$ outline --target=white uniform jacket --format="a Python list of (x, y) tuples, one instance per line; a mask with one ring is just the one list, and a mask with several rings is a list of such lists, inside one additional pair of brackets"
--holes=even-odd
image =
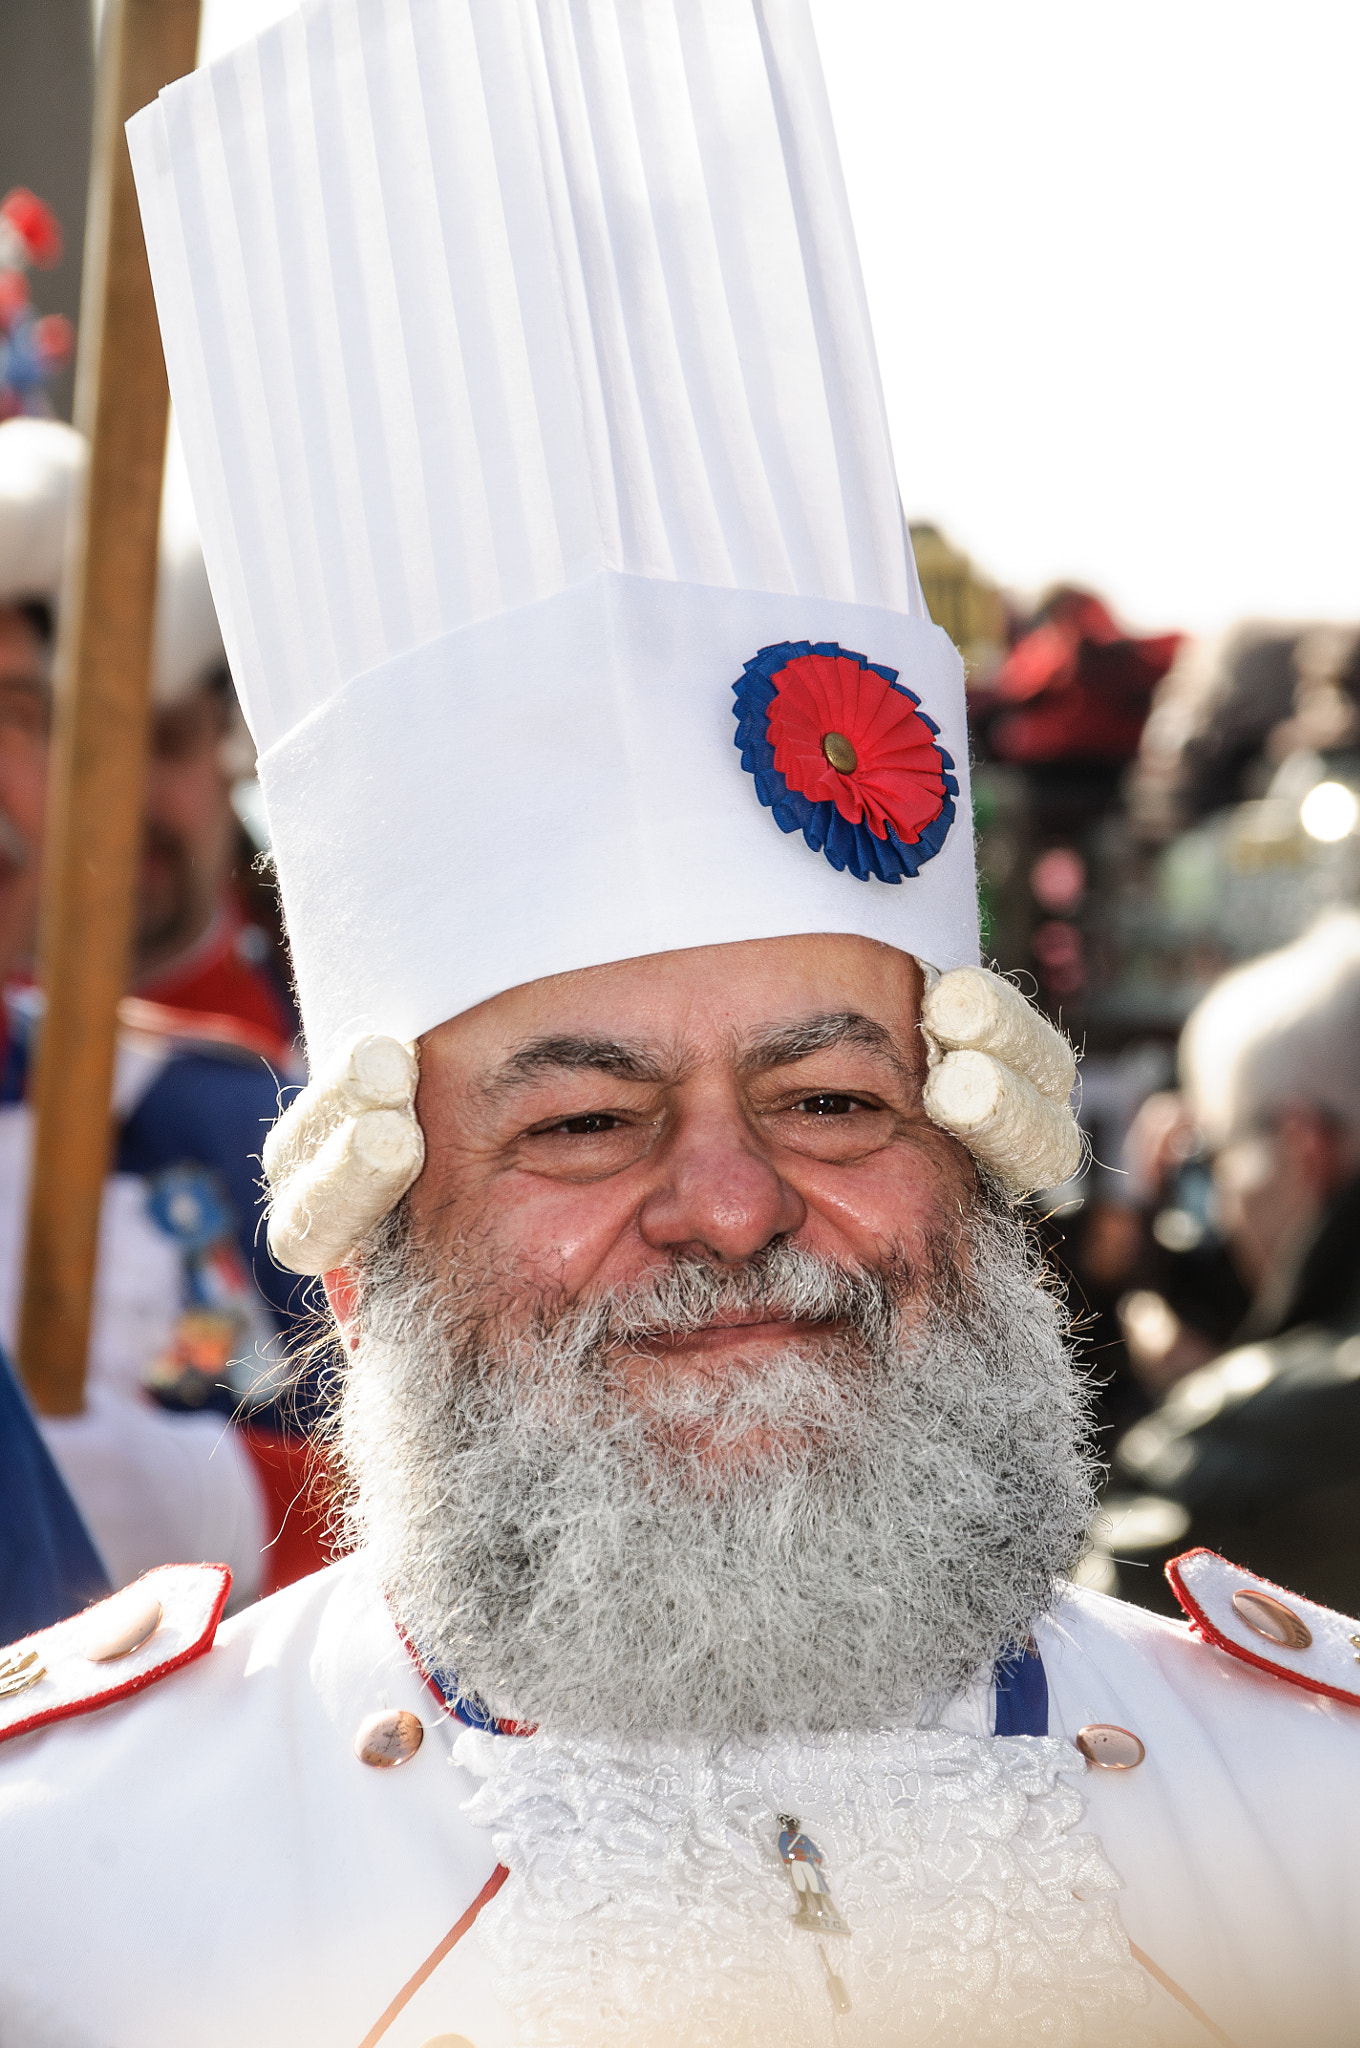
[[(1305, 1647), (1278, 1645), (1231, 1605), (1231, 1592), (1262, 1583), (1200, 1552), (1184, 1574), (1204, 1634), (1086, 1591), (1065, 1588), (1035, 1634), (1049, 1690), (1049, 1738), (992, 1736), (991, 1684), (975, 1686), (931, 1728), (865, 1738), (880, 1775), (853, 1777), (832, 1739), (757, 1752), (653, 1753), (622, 1768), (607, 1746), (465, 1730), (415, 1664), (359, 1558), (302, 1581), (215, 1629), (225, 1574), (213, 1567), (169, 1567), (141, 1582), (162, 1613), (154, 1635), (122, 1656), (90, 1658), (147, 1628), (121, 1596), (0, 1658), (0, 2040), (4, 2048), (399, 2048), (597, 2038), (571, 2009), (572, 1983), (596, 1965), (614, 1914), (620, 1954), (706, 1956), (730, 1987), (773, 1940), (790, 1956), (788, 2005), (771, 2037), (789, 2041), (1024, 2040), (1338, 2045), (1360, 2038), (1360, 1856), (1356, 1849), (1360, 1706), (1351, 1702), (1357, 1625), (1286, 1596)], [(875, 2014), (875, 1987), (895, 1954), (916, 1955), (910, 1998), (949, 1979), (960, 1940), (986, 1965), (997, 1943), (1021, 1956), (1011, 1988), (1068, 1943), (1066, 1968), (1091, 1980), (1077, 2004), (950, 2033), (948, 1987), (910, 2025)], [(779, 1862), (772, 1805), (796, 1798), (853, 1935), (838, 1947), (785, 1936), (796, 1897)], [(854, 1837), (856, 1800), (897, 1801), (925, 1831), (901, 1882)], [(1092, 1725), (1135, 1735), (1147, 1753), (1134, 1769), (1086, 1764), (1073, 1741)], [(726, 2039), (693, 1975), (690, 2029), (679, 2012), (657, 2039)], [(705, 1886), (753, 1922), (739, 1941), (710, 1914)], [(371, 1755), (417, 1747), (398, 1768), (369, 1767), (355, 1741)], [(853, 2010), (838, 2018), (826, 1993), (833, 1968)], [(718, 1820), (692, 1833), (689, 1815), (716, 1796)], [(650, 2033), (600, 2025), (598, 2039), (651, 2040)], [(1116, 1761), (1137, 1751), (1116, 1735), (1103, 1739)]]

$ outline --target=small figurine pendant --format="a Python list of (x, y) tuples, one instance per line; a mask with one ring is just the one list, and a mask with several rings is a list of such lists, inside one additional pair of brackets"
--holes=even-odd
[(821, 1852), (801, 1828), (797, 1815), (780, 1814), (779, 1850), (797, 1897), (797, 1907), (792, 1919), (796, 1927), (816, 1935), (848, 1935), (850, 1930), (833, 1902)]
[[(819, 1937), (827, 1934), (848, 1935), (850, 1930), (833, 1902), (821, 1852), (801, 1828), (797, 1815), (780, 1814), (779, 1852), (797, 1897), (797, 1906), (792, 1918), (794, 1926)], [(842, 1978), (834, 1971), (819, 1938), (818, 1951), (826, 1976), (828, 1994), (837, 2015), (851, 2011), (851, 2001)]]

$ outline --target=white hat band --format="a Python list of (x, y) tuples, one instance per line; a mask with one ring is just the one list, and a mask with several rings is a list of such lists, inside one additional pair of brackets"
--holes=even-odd
[[(561, 595), (436, 640), (349, 684), (260, 759), (314, 1071), (363, 1030), (408, 1040), (503, 989), (558, 972), (661, 951), (807, 932), (851, 932), (884, 941), (947, 969), (977, 959), (961, 662), (944, 633), (917, 617), (816, 599), (695, 587), (604, 573)], [(856, 878), (775, 821), (738, 749), (733, 687), (764, 646), (831, 642), (894, 670), (936, 726), (960, 787), (940, 851), (898, 884)]]

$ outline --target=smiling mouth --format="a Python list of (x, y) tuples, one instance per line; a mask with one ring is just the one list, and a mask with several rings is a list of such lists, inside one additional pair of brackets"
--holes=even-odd
[(638, 1351), (654, 1356), (685, 1354), (695, 1355), (751, 1347), (784, 1346), (801, 1341), (825, 1339), (843, 1335), (844, 1325), (839, 1321), (813, 1321), (753, 1316), (715, 1319), (698, 1330), (659, 1334), (636, 1345)]

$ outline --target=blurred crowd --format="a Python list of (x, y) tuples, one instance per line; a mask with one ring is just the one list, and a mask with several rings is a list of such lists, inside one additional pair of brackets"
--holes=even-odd
[[(302, 1070), (283, 938), (266, 864), (253, 751), (230, 680), (177, 443), (172, 433), (163, 495), (148, 754), (127, 994), (120, 1009), (110, 1147), (83, 1412), (33, 1417), (6, 1358), (0, 1364), (0, 1640), (9, 1640), (166, 1560), (212, 1558), (230, 1564), (239, 1606), (323, 1561), (323, 1511), (312, 1495), (308, 1434), (317, 1395), (299, 1366), (315, 1311), (303, 1285), (271, 1262), (261, 1240), (260, 1143)], [(0, 205), (0, 427), (0, 1343), (13, 1361), (20, 1315), (33, 1131), (28, 1084), (42, 1036), (43, 1000), (35, 972), (49, 795), (54, 666), (63, 565), (88, 453), (79, 433), (48, 415), (27, 276), (60, 250), (60, 229), (32, 193), (11, 193)]]
[(1347, 1613), (1360, 1608), (1360, 1259), (1360, 625), (1245, 622), (1215, 640), (1131, 634), (1093, 592), (1058, 587), (1028, 611), (1007, 602), (935, 531), (915, 535), (928, 602), (968, 657), (981, 884), (991, 950), (1081, 1046), (1081, 1117), (1090, 1147), (1081, 1172), (1038, 1204), (1039, 1230), (1069, 1293), (1082, 1358), (1091, 1376), (1108, 1491), (1082, 1574), (1090, 1585), (1175, 1613), (1161, 1567), (1170, 1556), (1200, 1544)]
[[(1172, 1612), (1161, 1564), (1198, 1543), (1345, 1612), (1360, 1608), (1360, 973), (1360, 626), (1246, 622), (1217, 640), (1131, 633), (1097, 593), (1064, 586), (1029, 608), (1001, 595), (932, 527), (912, 530), (927, 602), (967, 659), (985, 945), (1081, 1047), (1080, 1109), (1088, 1150), (1080, 1172), (1035, 1205), (1036, 1228), (1067, 1288), (1109, 1485), (1082, 1574), (1090, 1584)], [(218, 1557), (232, 1564), (238, 1606), (311, 1568), (327, 1555), (324, 1475), (313, 1440), (325, 1393), (305, 1364), (318, 1303), (270, 1260), (261, 1232), (260, 1142), (302, 1068), (249, 737), (236, 705), (172, 434), (163, 510), (149, 763), (130, 976), (123, 1006), (85, 1412), (38, 1419), (0, 1356), (0, 1641), (12, 1638), (167, 1559)], [(31, 193), (0, 201), (0, 1343), (15, 1355), (32, 1139), (27, 1083), (44, 1011), (35, 975), (61, 567), (87, 452), (74, 430), (45, 415), (44, 381), (71, 341), (32, 307), (28, 275), (60, 249), (60, 229)]]

